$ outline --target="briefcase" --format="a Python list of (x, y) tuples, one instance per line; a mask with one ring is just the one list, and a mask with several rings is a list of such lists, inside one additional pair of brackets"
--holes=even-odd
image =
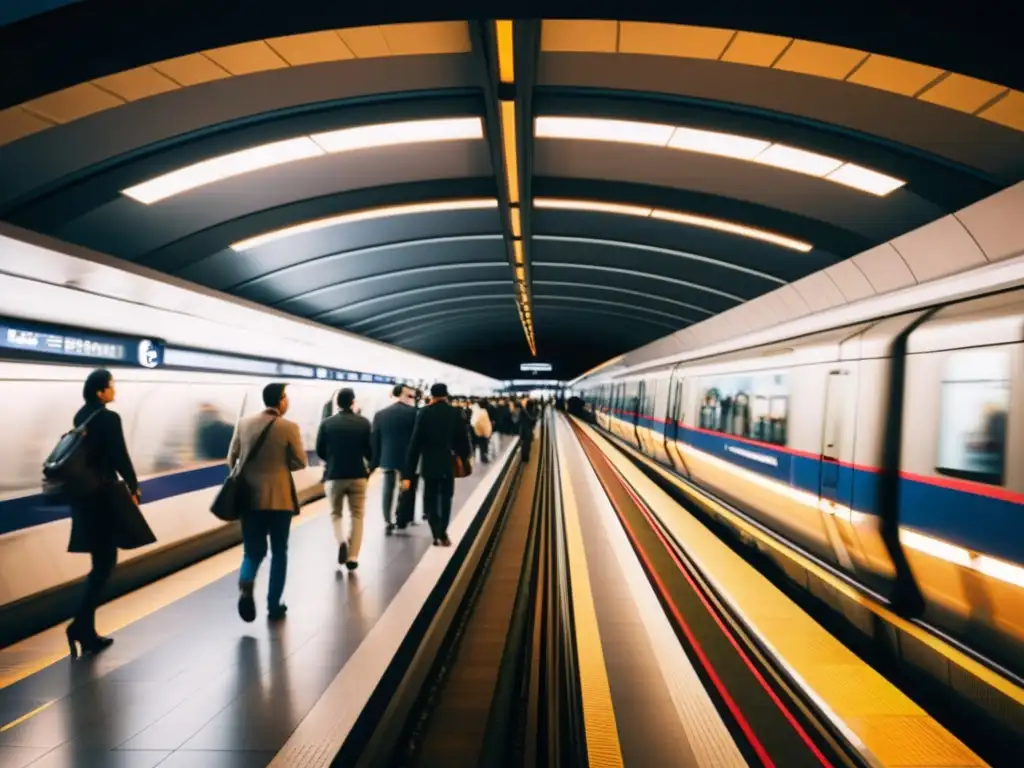
[(413, 522), (415, 513), (416, 490), (414, 485), (407, 490), (400, 491), (395, 514), (396, 528), (403, 529)]

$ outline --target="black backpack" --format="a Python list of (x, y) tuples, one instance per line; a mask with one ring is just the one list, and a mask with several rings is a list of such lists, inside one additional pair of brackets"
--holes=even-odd
[(100, 487), (100, 478), (89, 462), (85, 446), (88, 424), (103, 409), (98, 409), (81, 424), (62, 436), (43, 464), (43, 494), (53, 500), (68, 500), (78, 497), (88, 496)]

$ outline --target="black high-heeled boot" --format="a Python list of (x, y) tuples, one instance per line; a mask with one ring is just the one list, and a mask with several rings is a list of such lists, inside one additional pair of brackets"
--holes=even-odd
[(75, 621), (67, 627), (66, 633), (69, 646), (71, 660), (77, 659), (79, 655), (90, 654), (94, 655), (110, 647), (114, 642), (113, 638), (96, 635), (95, 631), (89, 632), (83, 631)]

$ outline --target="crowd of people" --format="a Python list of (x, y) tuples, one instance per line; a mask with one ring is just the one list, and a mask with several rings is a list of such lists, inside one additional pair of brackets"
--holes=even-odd
[[(324, 482), (340, 566), (353, 571), (359, 566), (369, 476), (378, 469), (382, 475), (382, 510), (386, 535), (414, 523), (418, 485), (423, 484), (422, 506), (435, 546), (451, 546), (448, 531), (456, 480), (469, 474), (475, 457), (484, 465), (493, 458), (492, 435), (519, 435), (523, 460), (529, 462), (535, 428), (545, 405), (531, 399), (451, 397), (444, 383), (432, 385), (428, 398), (410, 386), (396, 385), (392, 392), (393, 402), (369, 420), (360, 414), (354, 390), (346, 388), (336, 394), (337, 411), (328, 403), (316, 439), (316, 455), (324, 462)], [(119, 415), (106, 407), (115, 400), (115, 383), (111, 372), (101, 369), (90, 373), (83, 390), (85, 403), (73, 420), (80, 433), (82, 460), (93, 477), (87, 488), (68, 488), (72, 513), (72, 530), (69, 551), (91, 554), (92, 562), (79, 607), (66, 632), (71, 654), (100, 652), (114, 641), (96, 633), (95, 613), (117, 561), (117, 551), (141, 546), (156, 541), (139, 509), (141, 491), (126, 445)], [(292, 519), (300, 510), (292, 472), (308, 466), (299, 426), (285, 417), (289, 409), (288, 387), (283, 383), (269, 383), (262, 391), (264, 410), (240, 420), (231, 438), (226, 461), (243, 494), (240, 518), (243, 543), (237, 609), (242, 620), (252, 622), (257, 615), (254, 586), (258, 569), (270, 551), (270, 571), (266, 614), (271, 621), (283, 619), (288, 609), (282, 600), (287, 572), (288, 542)]]

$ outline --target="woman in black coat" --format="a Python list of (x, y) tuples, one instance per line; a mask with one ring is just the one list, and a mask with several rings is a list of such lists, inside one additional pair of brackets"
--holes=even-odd
[[(101, 601), (102, 593), (116, 565), (118, 547), (135, 548), (155, 540), (137, 507), (141, 497), (138, 480), (127, 450), (120, 415), (105, 408), (115, 397), (114, 379), (109, 371), (100, 368), (90, 374), (83, 387), (84, 404), (74, 417), (74, 426), (79, 427), (88, 420), (83, 446), (90, 466), (101, 484), (99, 490), (87, 496), (73, 499), (71, 506), (72, 528), (68, 552), (91, 554), (92, 567), (86, 581), (80, 606), (66, 632), (72, 658), (77, 658), (80, 646), (83, 653), (95, 653), (110, 646), (114, 639), (98, 635), (95, 628), (95, 612)], [(119, 487), (118, 476), (124, 480), (132, 500), (125, 498), (124, 487)]]
[(521, 443), (522, 458), (524, 462), (529, 462), (530, 458), (532, 444), (534, 437), (534, 429), (539, 417), (539, 411), (536, 402), (532, 399), (528, 399), (519, 412), (518, 426)]

